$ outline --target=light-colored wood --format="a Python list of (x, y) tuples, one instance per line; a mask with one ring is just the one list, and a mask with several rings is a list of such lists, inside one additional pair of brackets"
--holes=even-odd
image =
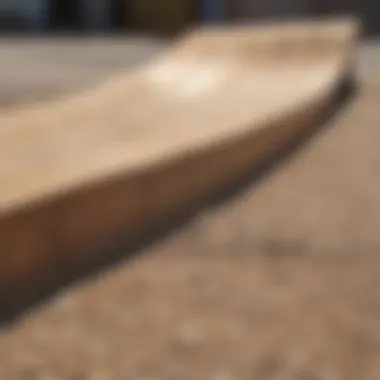
[(357, 23), (350, 19), (311, 21), (255, 26), (237, 26), (196, 31), (185, 38), (159, 59), (86, 92), (69, 98), (2, 113), (0, 120), (0, 308), (13, 308), (23, 301), (34, 297), (53, 283), (62, 282), (95, 263), (107, 260), (106, 252), (137, 240), (146, 234), (182, 215), (248, 171), (263, 164), (281, 147), (315, 122), (333, 99), (352, 64), (358, 31)]

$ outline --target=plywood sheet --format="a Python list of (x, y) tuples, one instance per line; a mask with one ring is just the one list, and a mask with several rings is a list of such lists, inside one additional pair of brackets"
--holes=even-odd
[(105, 261), (111, 250), (140, 238), (194, 208), (198, 204), (254, 167), (260, 166), (301, 131), (309, 128), (333, 99), (341, 83), (351, 68), (358, 28), (356, 22), (350, 19), (290, 22), (276, 25), (236, 26), (199, 30), (187, 36), (159, 59), (88, 91), (71, 97), (3, 113), (0, 120), (0, 308), (12, 308), (23, 300), (33, 298), (53, 283), (64, 281), (95, 263)]

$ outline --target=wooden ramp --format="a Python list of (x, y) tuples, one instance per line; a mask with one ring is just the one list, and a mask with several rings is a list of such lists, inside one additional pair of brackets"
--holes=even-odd
[(329, 106), (352, 67), (358, 31), (357, 23), (349, 18), (323, 21), (299, 21), (272, 25), (240, 26), (199, 30), (187, 36), (160, 58), (140, 68), (76, 96), (3, 113), (0, 120), (0, 310), (9, 310), (37, 296), (54, 284), (64, 282), (92, 265), (109, 260), (106, 255), (119, 247), (136, 242), (149, 232), (168, 224), (249, 171), (262, 165), (282, 147), (312, 125)]

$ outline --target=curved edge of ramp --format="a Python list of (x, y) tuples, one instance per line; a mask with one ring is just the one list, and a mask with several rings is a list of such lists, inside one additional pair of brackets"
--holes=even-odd
[[(352, 67), (358, 33), (358, 25), (354, 20), (334, 21), (326, 22), (296, 23), (283, 26), (261, 27), (268, 32), (268, 39), (259, 38), (255, 41), (262, 50), (257, 56), (258, 60), (268, 49), (276, 52), (286, 30), (292, 36), (287, 47), (291, 49), (299, 43), (298, 49), (314, 50), (305, 42), (304, 33), (318, 36), (318, 42), (323, 45), (333, 43), (333, 75), (326, 84), (301, 104), (271, 118), (265, 118), (246, 128), (240, 133), (227, 135), (222, 138), (211, 140), (181, 154), (169, 156), (166, 160), (156, 160), (138, 170), (121, 172), (65, 191), (57, 192), (52, 196), (13, 209), (0, 215), (0, 310), (7, 313), (40, 296), (50, 288), (66, 282), (88, 268), (107, 261), (111, 252), (120, 247), (137, 242), (150, 232), (169, 224), (174, 220), (188, 213), (201, 202), (235, 181), (254, 168), (259, 168), (269, 160), (283, 147), (316, 122), (336, 97), (342, 83)], [(224, 50), (229, 44), (236, 47), (236, 41), (255, 39), (255, 27), (236, 27), (202, 32), (189, 37), (168, 55), (189, 54), (193, 48), (196, 54), (204, 54), (220, 43)], [(286, 56), (288, 52), (282, 50), (282, 54)]]

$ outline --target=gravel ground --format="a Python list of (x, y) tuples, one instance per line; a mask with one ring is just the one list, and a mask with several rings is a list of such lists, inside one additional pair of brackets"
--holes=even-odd
[[(308, 143), (237, 197), (199, 215), (183, 229), (146, 249), (133, 261), (128, 261), (59, 295), (31, 314), (2, 331), (0, 335), (0, 379), (85, 380), (139, 379), (144, 380), (178, 379), (241, 380), (341, 380), (359, 379), (378, 380), (380, 376), (380, 300), (376, 290), (380, 285), (380, 187), (378, 142), (380, 138), (380, 46), (372, 42), (362, 48), (359, 69), (362, 86), (354, 99)], [(109, 47), (107, 42), (100, 66), (87, 73), (87, 63), (82, 65), (82, 49), (78, 49), (78, 59), (73, 53), (62, 69), (65, 87), (58, 87), (55, 92), (75, 88), (82, 67), (86, 73), (79, 87), (125, 66), (125, 56), (115, 47), (115, 63), (106, 52)], [(28, 76), (21, 68), (31, 61), (25, 51), (16, 49), (8, 54), (23, 57), (14, 73)], [(61, 48), (54, 45), (57, 54), (44, 53), (43, 57), (56, 60), (51, 69), (63, 64), (58, 53)], [(21, 79), (18, 90), (28, 92), (30, 82)], [(33, 95), (41, 82), (36, 80), (31, 86)], [(31, 47), (31, 57), (40, 57)], [(0, 70), (0, 79), (9, 78)], [(54, 76), (48, 87), (59, 80)]]

